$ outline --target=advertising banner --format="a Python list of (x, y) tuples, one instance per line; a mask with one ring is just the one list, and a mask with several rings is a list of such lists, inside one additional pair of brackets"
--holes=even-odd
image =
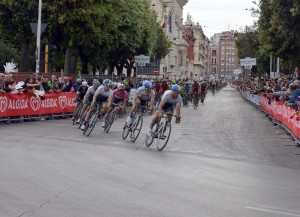
[(76, 104), (73, 100), (77, 97), (75, 93), (54, 93), (52, 94), (45, 94), (45, 99), (43, 100), (39, 96), (28, 94), (0, 94), (0, 117), (15, 116), (34, 115), (49, 114), (58, 113), (73, 112)]

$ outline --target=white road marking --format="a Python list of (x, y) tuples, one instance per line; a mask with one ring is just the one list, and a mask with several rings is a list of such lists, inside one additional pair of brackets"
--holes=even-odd
[[(290, 216), (300, 217), (300, 213), (296, 214), (298, 213), (292, 213), (291, 211), (287, 210), (274, 207), (264, 208), (248, 206), (245, 208), (249, 209), (263, 212), (270, 213), (279, 214), (283, 215)], [(297, 211), (296, 211), (294, 212), (299, 212)]]

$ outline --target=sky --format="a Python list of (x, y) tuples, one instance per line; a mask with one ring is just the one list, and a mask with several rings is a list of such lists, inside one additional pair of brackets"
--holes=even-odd
[(238, 30), (246, 25), (252, 25), (255, 18), (251, 17), (251, 12), (245, 9), (250, 9), (251, 7), (255, 7), (251, 0), (188, 0), (188, 3), (184, 6), (183, 11), (183, 18), (185, 23), (188, 12), (192, 17), (193, 22), (196, 23), (198, 22), (203, 28), (205, 35), (210, 38), (214, 33), (219, 33), (223, 31), (232, 30)]

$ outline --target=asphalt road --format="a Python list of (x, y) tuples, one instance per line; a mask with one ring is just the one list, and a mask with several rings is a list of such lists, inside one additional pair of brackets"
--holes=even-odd
[(264, 114), (242, 99), (239, 93), (229, 86), (214, 96), (209, 94), (204, 104), (195, 111), (191, 106), (183, 109), (181, 125), (172, 124), (171, 138), (164, 152), (158, 152), (154, 147), (146, 148), (143, 142), (150, 118), (146, 116), (142, 132), (135, 144), (121, 139), (122, 126), (127, 118), (117, 119), (108, 135), (98, 125), (90, 137), (83, 136), (80, 130), (73, 126), (70, 120), (57, 120), (5, 125), (0, 126), (0, 217), (99, 217), (240, 217), (293, 216), (300, 217), (300, 189), (299, 185), (300, 175), (300, 148), (296, 146), (290, 136), (282, 129), (271, 122)]

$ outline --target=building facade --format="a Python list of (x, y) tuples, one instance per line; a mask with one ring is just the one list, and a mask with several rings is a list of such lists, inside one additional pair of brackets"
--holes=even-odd
[(183, 24), (182, 26), (183, 18), (182, 20), (183, 7), (187, 4), (188, 0), (151, 0), (151, 4), (153, 8), (157, 13), (158, 17), (158, 22), (160, 22), (162, 26), (165, 30), (169, 40), (172, 42), (172, 46), (170, 52), (166, 57), (161, 60), (160, 65), (160, 74), (164, 73), (163, 76), (172, 79), (176, 79), (180, 78), (184, 75), (186, 66), (186, 55), (188, 44), (182, 37)]
[(239, 35), (237, 32), (232, 30), (233, 31), (227, 31), (220, 33), (215, 34), (211, 39), (209, 46), (209, 70), (210, 74), (214, 75), (218, 79), (226, 80), (231, 79), (234, 75), (233, 71), (240, 68), (239, 67), (238, 50), (235, 44), (236, 39)]
[(194, 24), (192, 21), (192, 19), (190, 15), (188, 15), (187, 18), (185, 25), (184, 32), (183, 34), (186, 41), (187, 41), (189, 45), (187, 51), (187, 69), (188, 78), (193, 79), (203, 79), (206, 75), (208, 71), (208, 49), (209, 41), (207, 37), (205, 35), (202, 28), (199, 24), (200, 23)]

